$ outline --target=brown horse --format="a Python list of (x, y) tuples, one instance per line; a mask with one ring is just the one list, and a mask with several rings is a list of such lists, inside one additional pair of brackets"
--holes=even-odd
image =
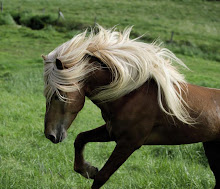
[[(91, 99), (101, 110), (105, 124), (95, 129), (80, 133), (77, 137), (74, 144), (75, 148), (75, 157), (74, 170), (85, 177), (94, 179), (92, 189), (99, 189), (110, 177), (126, 160), (132, 153), (143, 145), (164, 144), (175, 145), (202, 142), (211, 168), (216, 178), (216, 184), (215, 188), (220, 188), (220, 90), (201, 87), (186, 83), (183, 77), (172, 64), (172, 62), (185, 65), (168, 50), (160, 47), (155, 44), (148, 44), (129, 39), (130, 28), (121, 33), (114, 30), (106, 30), (99, 26), (99, 31), (96, 35), (92, 33), (88, 36), (84, 33), (76, 36), (71, 40), (58, 47), (47, 56), (43, 56), (45, 64), (45, 94), (47, 101), (47, 105), (45, 117), (45, 136), (54, 143), (60, 143), (66, 136), (67, 131), (79, 111), (84, 107), (85, 96)], [(107, 142), (110, 141), (116, 141), (116, 147), (102, 169), (100, 170), (86, 162), (83, 157), (83, 150), (85, 145), (89, 142)]]

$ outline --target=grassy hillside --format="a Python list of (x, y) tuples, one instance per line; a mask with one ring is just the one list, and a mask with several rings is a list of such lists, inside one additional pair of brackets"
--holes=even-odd
[[(188, 81), (192, 83), (204, 86), (220, 88), (220, 37), (219, 33), (220, 27), (219, 2), (192, 0), (167, 0), (159, 1), (151, 0), (147, 1), (139, 0), (135, 1), (125, 0), (118, 1), (96, 0), (77, 0), (70, 2), (66, 0), (59, 1), (55, 0), (47, 1), (43, 0), (33, 1), (27, 0), (23, 1), (19, 0), (7, 1), (3, 0), (3, 12), (0, 12), (0, 171), (0, 188), (72, 188), (76, 189), (87, 188), (91, 187), (92, 181), (84, 179), (73, 171), (73, 143), (76, 135), (80, 132), (97, 127), (103, 123), (99, 110), (88, 99), (84, 108), (68, 132), (69, 136), (64, 142), (56, 145), (44, 138), (43, 129), (45, 102), (43, 95), (43, 65), (40, 55), (48, 53), (57, 46), (96, 22), (106, 27), (112, 27), (118, 24), (117, 28), (122, 29), (127, 26), (133, 25), (132, 38), (144, 34), (143, 41), (148, 42), (158, 39), (164, 42), (164, 46), (168, 47), (180, 57), (192, 71), (183, 71)], [(145, 146), (133, 154), (129, 159), (111, 178), (103, 188), (132, 188), (142, 189), (149, 188), (202, 188), (206, 189), (214, 187), (214, 178), (207, 163), (201, 144), (170, 146)], [(97, 143), (88, 145), (85, 150), (86, 159), (100, 168), (107, 159), (114, 147), (114, 143)], [(63, 12), (65, 19), (58, 18), (58, 8)], [(38, 30), (30, 29), (37, 25), (42, 28)], [(174, 32), (172, 43), (170, 44), (171, 32)]]

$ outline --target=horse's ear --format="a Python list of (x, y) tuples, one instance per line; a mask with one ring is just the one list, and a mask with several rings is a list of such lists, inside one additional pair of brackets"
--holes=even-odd
[(57, 69), (62, 70), (63, 70), (63, 66), (62, 62), (58, 59), (56, 59), (56, 65)]
[(45, 55), (41, 55), (44, 61), (46, 60), (46, 56)]

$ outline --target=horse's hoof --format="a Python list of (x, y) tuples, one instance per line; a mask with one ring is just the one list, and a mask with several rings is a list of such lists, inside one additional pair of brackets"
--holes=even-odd
[(95, 167), (90, 165), (89, 163), (85, 163), (86, 177), (87, 178), (94, 179), (95, 177), (98, 172), (98, 168)]
[(84, 167), (78, 168), (74, 167), (74, 170), (79, 173), (84, 177), (88, 179), (94, 179), (96, 175), (98, 172), (98, 168), (95, 167), (86, 162), (85, 162), (83, 166)]

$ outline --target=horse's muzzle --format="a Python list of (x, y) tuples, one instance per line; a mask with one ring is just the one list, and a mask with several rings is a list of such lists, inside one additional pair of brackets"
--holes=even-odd
[(55, 133), (49, 133), (51, 134), (45, 133), (46, 138), (47, 138), (51, 141), (56, 144), (63, 141), (66, 137), (66, 135), (67, 135), (65, 131), (64, 131), (60, 133), (59, 132), (56, 136)]

